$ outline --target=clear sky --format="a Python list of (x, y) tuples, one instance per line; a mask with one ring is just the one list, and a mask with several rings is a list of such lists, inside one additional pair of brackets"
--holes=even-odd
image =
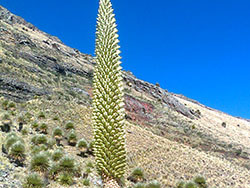
[[(250, 0), (112, 0), (117, 20), (122, 54), (122, 65), (125, 70), (130, 70), (138, 78), (154, 83), (158, 82), (164, 89), (187, 96), (213, 108), (220, 110), (235, 116), (239, 116), (250, 119)], [(98, 6), (98, 0), (42, 0), (1, 0), (0, 4), (16, 14), (24, 18), (45, 32), (59, 37), (65, 44), (78, 49), (82, 52), (94, 55), (95, 35), (95, 29)]]

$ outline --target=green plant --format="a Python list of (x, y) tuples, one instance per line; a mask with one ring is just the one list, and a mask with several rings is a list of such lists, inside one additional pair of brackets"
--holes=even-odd
[(146, 185), (143, 183), (137, 183), (132, 187), (135, 188), (145, 188)]
[(161, 188), (161, 186), (159, 182), (155, 180), (154, 180), (150, 182), (146, 185), (146, 188)]
[(64, 156), (64, 157), (60, 159), (59, 164), (60, 170), (65, 172), (73, 174), (75, 170), (75, 163), (74, 159), (67, 156)]
[(8, 104), (9, 102), (10, 101), (6, 100), (2, 102), (2, 106), (4, 110), (7, 110), (8, 108)]
[(56, 140), (54, 138), (50, 138), (50, 140), (49, 138), (47, 144), (49, 149), (53, 149), (54, 145), (56, 144)]
[(124, 125), (125, 116), (122, 81), (122, 77), (121, 73), (119, 43), (116, 26), (116, 22), (112, 6), (110, 0), (100, 0), (97, 20), (96, 43), (95, 53), (96, 55), (96, 65), (94, 70), (93, 87), (93, 112), (92, 116), (94, 132), (94, 151), (96, 159), (96, 164), (98, 172), (101, 176), (104, 182), (104, 187), (120, 187), (119, 183), (125, 172), (126, 164), (125, 136)]
[(22, 129), (21, 132), (22, 135), (27, 135), (29, 131), (27, 127), (26, 127)]
[(207, 188), (208, 187), (206, 183), (206, 179), (204, 177), (200, 176), (196, 176), (193, 181), (197, 184), (199, 188)]
[(68, 122), (65, 126), (65, 128), (66, 130), (75, 129), (73, 122)]
[(25, 182), (23, 184), (23, 188), (40, 188), (44, 187), (44, 184), (41, 178), (38, 174), (34, 173), (30, 174), (25, 178)]
[(63, 132), (61, 128), (60, 127), (56, 127), (53, 132), (53, 136), (56, 138), (61, 138), (63, 136)]
[(42, 133), (47, 134), (48, 129), (48, 125), (46, 123), (42, 123), (39, 128), (40, 129)]
[(131, 174), (131, 175), (135, 180), (136, 178), (136, 182), (142, 181), (144, 178), (144, 173), (142, 169), (137, 167), (138, 168), (135, 168)]
[(185, 188), (198, 188), (196, 184), (195, 183), (190, 181), (191, 182), (187, 182), (184, 187)]
[(94, 168), (94, 164), (90, 161), (88, 161), (86, 165), (86, 167), (90, 168)]
[(58, 118), (60, 117), (56, 116), (52, 118), (54, 119), (52, 120), (58, 121), (60, 119)]
[(49, 169), (49, 173), (48, 171), (49, 178), (54, 180), (54, 178), (55, 180), (57, 176), (60, 171), (60, 168), (58, 164), (56, 163), (52, 163), (51, 167)]
[(21, 141), (19, 142), (24, 143), (23, 139), (20, 138), (16, 136), (12, 135), (13, 136), (9, 136), (6, 141), (4, 147), (5, 145), (5, 148), (8, 152), (9, 150), (13, 144), (17, 142), (17, 141)]
[(70, 145), (75, 145), (77, 141), (77, 137), (75, 131), (73, 130), (71, 130), (68, 136), (68, 141)]
[(44, 112), (41, 112), (38, 114), (38, 118), (45, 118), (46, 117)]
[(14, 102), (10, 102), (12, 103), (9, 103), (8, 107), (11, 108), (16, 108), (16, 104)]
[(63, 185), (72, 185), (73, 183), (73, 178), (71, 174), (67, 173), (64, 173), (60, 175), (59, 178), (59, 182)]
[(36, 122), (33, 122), (31, 126), (32, 126), (33, 129), (37, 129), (39, 126), (40, 125)]
[(42, 135), (37, 135), (35, 142), (36, 145), (45, 144), (47, 144), (47, 140), (48, 141), (46, 136), (41, 134)]
[(88, 144), (86, 140), (83, 138), (79, 140), (77, 144), (77, 146), (80, 151), (80, 155), (83, 156), (84, 156), (86, 151), (87, 151)]
[(85, 186), (90, 186), (90, 182), (88, 178), (87, 180), (86, 178), (82, 180), (82, 184)]
[(33, 156), (33, 158), (31, 160), (30, 166), (31, 170), (37, 171), (40, 172), (46, 172), (49, 168), (50, 167), (49, 158), (47, 154), (43, 152), (41, 152)]
[(52, 154), (52, 159), (53, 161), (57, 161), (61, 159), (63, 157), (64, 153), (62, 150), (58, 149)]
[(180, 181), (179, 183), (178, 181), (176, 188), (184, 188), (185, 184), (185, 182), (184, 181)]
[(15, 159), (21, 160), (24, 159), (25, 155), (25, 148), (24, 144), (19, 141), (18, 141), (12, 145), (10, 149), (10, 155)]

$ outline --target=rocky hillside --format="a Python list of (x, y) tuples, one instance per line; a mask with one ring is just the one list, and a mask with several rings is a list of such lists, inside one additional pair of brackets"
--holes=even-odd
[[(181, 180), (188, 181), (198, 174), (206, 177), (209, 187), (234, 188), (250, 188), (250, 121), (234, 117), (207, 107), (193, 100), (169, 92), (156, 85), (138, 79), (130, 72), (124, 71), (125, 103), (127, 124), (126, 128), (127, 136), (128, 164), (128, 177), (134, 167), (141, 167), (145, 172), (145, 179), (149, 180), (156, 179), (165, 187), (175, 187), (176, 183)], [(91, 121), (91, 114), (90, 110), (91, 104), (93, 67), (95, 63), (95, 58), (63, 44), (58, 38), (43, 32), (20, 17), (14, 15), (0, 5), (0, 95), (1, 99), (0, 122), (2, 129), (0, 136), (1, 145), (4, 145), (7, 134), (3, 128), (8, 119), (11, 130), (24, 139), (26, 147), (26, 157), (23, 167), (15, 167), (7, 157), (6, 153), (0, 151), (0, 184), (8, 186), (21, 187), (26, 173), (30, 172), (30, 166), (32, 147), (30, 140), (38, 131), (31, 126), (36, 122), (48, 124), (48, 137), (52, 136), (53, 129), (58, 126), (62, 128), (66, 134), (65, 125), (68, 121), (74, 122), (77, 139), (84, 138), (90, 142), (92, 138)], [(83, 166), (89, 161), (93, 161), (93, 155), (87, 159), (77, 155), (78, 151), (76, 147), (67, 144), (67, 135), (64, 135), (61, 145), (67, 154), (73, 156), (78, 163)], [(98, 178), (94, 171), (90, 176), (90, 187), (98, 187)], [(79, 182), (84, 177), (80, 176), (74, 179), (73, 187), (83, 187)], [(20, 119), (25, 119), (22, 123), (23, 129), (27, 130), (27, 134), (18, 131), (20, 127)], [(47, 187), (61, 186), (55, 181), (49, 181)], [(13, 107), (5, 107), (6, 100), (9, 105), (13, 101)], [(128, 185), (132, 184), (129, 180), (125, 180)], [(45, 116), (40, 117), (41, 113)]]

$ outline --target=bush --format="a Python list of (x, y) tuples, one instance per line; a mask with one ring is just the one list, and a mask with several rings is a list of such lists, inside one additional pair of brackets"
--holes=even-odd
[(14, 102), (10, 102), (12, 103), (9, 103), (8, 107), (11, 108), (16, 108), (16, 104)]
[(77, 142), (77, 138), (76, 134), (74, 130), (73, 130), (69, 133), (68, 138), (68, 143), (71, 145), (75, 146), (76, 142)]
[(25, 155), (25, 148), (24, 144), (19, 141), (15, 142), (17, 143), (14, 143), (10, 149), (10, 154), (14, 159), (18, 159), (20, 160), (24, 159)]
[(42, 146), (38, 146), (34, 145), (36, 146), (32, 146), (31, 150), (31, 154), (34, 155), (35, 155), (41, 152), (41, 150), (42, 152), (44, 148)]
[(52, 179), (56, 179), (56, 177), (58, 174), (60, 170), (60, 168), (58, 164), (57, 163), (53, 163), (51, 167), (49, 169), (49, 178)]
[(129, 181), (130, 179), (131, 181), (136, 183), (139, 182), (143, 181), (144, 179), (144, 173), (142, 169), (137, 167), (137, 168), (134, 169), (129, 177)]
[(46, 146), (48, 139), (47, 141), (47, 137), (44, 135), (37, 135), (35, 142), (36, 145), (45, 144)]
[(74, 159), (67, 156), (63, 157), (59, 162), (59, 164), (60, 170), (65, 172), (73, 174), (75, 170), (75, 163)]
[(178, 181), (176, 188), (184, 188), (185, 184), (185, 182), (184, 181), (180, 181), (179, 183)]
[(53, 119), (53, 120), (58, 121), (59, 119), (58, 115), (57, 117), (56, 115)]
[(132, 187), (135, 188), (145, 188), (145, 184), (143, 183), (137, 183)]
[(160, 183), (157, 181), (156, 180), (149, 182), (146, 186), (146, 188), (161, 188)]
[(38, 118), (45, 118), (46, 117), (44, 112), (41, 112), (38, 114)]
[(18, 137), (16, 136), (18, 135), (14, 132), (11, 132), (7, 134), (6, 139), (7, 139), (12, 136)]
[(207, 186), (205, 178), (201, 176), (198, 176), (194, 178), (194, 182), (198, 185), (199, 188), (205, 188), (209, 187)]
[(8, 152), (9, 150), (13, 144), (14, 144), (18, 141), (21, 141), (19, 142), (24, 143), (24, 141), (20, 138), (16, 136), (13, 135), (13, 136), (8, 137), (5, 144), (5, 148)]
[(47, 134), (48, 126), (46, 123), (42, 123), (39, 128), (41, 131), (43, 133)]
[(58, 149), (52, 154), (52, 159), (53, 161), (57, 161), (61, 159), (63, 157), (64, 153), (62, 150)]
[(36, 122), (33, 122), (31, 126), (32, 126), (33, 129), (37, 129), (39, 126), (40, 125)]
[(85, 186), (90, 186), (90, 182), (88, 178), (87, 180), (86, 178), (82, 180), (82, 184)]
[(72, 185), (73, 183), (73, 178), (71, 174), (67, 173), (64, 173), (59, 176), (59, 180), (60, 184), (65, 185)]
[(8, 108), (8, 104), (9, 102), (10, 101), (6, 100), (2, 102), (2, 106), (4, 110), (7, 110)]
[(66, 130), (75, 129), (74, 124), (72, 122), (68, 122), (65, 126), (65, 128)]
[(45, 172), (49, 169), (50, 165), (49, 162), (49, 158), (47, 154), (43, 152), (41, 152), (37, 154), (31, 159), (30, 167), (31, 169), (32, 170), (40, 172)]
[(61, 138), (63, 136), (63, 132), (61, 128), (60, 127), (56, 127), (53, 132), (53, 136), (57, 138)]
[(48, 148), (52, 149), (55, 144), (56, 144), (56, 140), (54, 138), (50, 138), (49, 140), (48, 138), (48, 142), (47, 145), (48, 143)]
[(29, 174), (25, 179), (25, 181), (23, 185), (23, 188), (40, 188), (44, 187), (44, 184), (41, 178), (38, 174), (34, 173), (33, 174)]
[(90, 161), (88, 161), (86, 165), (86, 167), (90, 168), (94, 168), (94, 164)]
[(29, 131), (27, 127), (26, 127), (22, 129), (21, 132), (22, 135), (27, 135)]
[(189, 182), (185, 184), (184, 188), (198, 188), (194, 182)]

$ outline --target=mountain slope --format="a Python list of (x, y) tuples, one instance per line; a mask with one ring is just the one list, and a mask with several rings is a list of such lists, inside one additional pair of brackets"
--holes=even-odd
[[(158, 179), (166, 187), (173, 187), (178, 180), (188, 180), (197, 174), (203, 174), (208, 180), (209, 185), (217, 187), (237, 187), (245, 188), (250, 187), (250, 164), (249, 160), (250, 148), (250, 122), (243, 119), (236, 118), (207, 107), (181, 95), (173, 94), (153, 84), (138, 79), (130, 72), (124, 72), (124, 79), (127, 127), (127, 140), (129, 172), (135, 167), (139, 166), (145, 169), (147, 179)], [(63, 126), (69, 119), (76, 124), (76, 130), (79, 136), (91, 140), (92, 134), (89, 109), (91, 105), (93, 68), (95, 64), (94, 57), (80, 52), (65, 45), (56, 37), (48, 35), (29, 23), (0, 6), (0, 96), (17, 102), (16, 116), (11, 116), (14, 131), (18, 125), (18, 115), (25, 115), (28, 111), (32, 116), (25, 126), (29, 128), (32, 121), (36, 120), (40, 112), (46, 112), (45, 122), (49, 124), (49, 133), (56, 126)], [(77, 149), (67, 146), (66, 141), (64, 145), (67, 152), (73, 155), (77, 153)], [(0, 133), (0, 142), (4, 141), (5, 133)], [(6, 110), (1, 109), (2, 121)], [(23, 174), (19, 174), (18, 169), (14, 169), (22, 180)], [(75, 157), (80, 163), (84, 163), (80, 157)], [(60, 117), (58, 121), (54, 121), (55, 117)], [(24, 139), (28, 142), (30, 135)], [(51, 183), (49, 187), (58, 186)], [(25, 173), (29, 169), (25, 168)], [(1, 102), (5, 101), (2, 97)], [(5, 155), (0, 153), (1, 157)]]

